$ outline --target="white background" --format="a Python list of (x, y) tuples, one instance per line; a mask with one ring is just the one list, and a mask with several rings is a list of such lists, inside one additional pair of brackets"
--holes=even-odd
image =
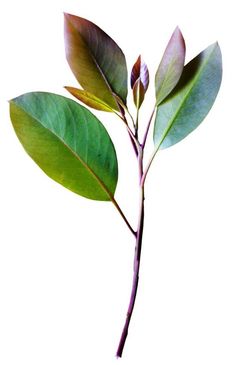
[[(26, 0), (17, 1), (7, 0), (0, 5), (0, 267), (0, 365), (88, 365), (97, 363), (107, 365), (116, 363), (115, 353), (125, 317), (131, 286), (134, 242), (126, 226), (110, 203), (94, 202), (77, 196), (49, 179), (26, 154), (14, 134), (9, 118), (7, 100), (27, 91), (50, 91), (65, 95), (64, 85), (76, 86), (76, 82), (65, 60), (63, 40), (63, 11), (82, 16), (95, 22), (114, 38), (127, 55), (129, 71), (138, 54), (142, 53), (149, 67), (152, 77), (147, 101), (142, 116), (145, 124), (153, 101), (153, 77), (162, 53), (174, 28), (179, 25), (185, 37), (188, 60), (217, 39), (220, 43), (224, 61), (224, 75), (222, 87), (215, 105), (202, 125), (184, 141), (160, 153), (154, 163), (146, 184), (146, 220), (139, 292), (122, 363), (126, 364), (193, 365), (236, 365), (236, 235), (235, 231), (236, 209), (236, 189), (235, 64), (236, 53), (234, 1), (219, 2), (203, 0), (193, 1), (120, 1)], [(97, 113), (108, 129), (116, 146), (121, 170), (116, 197), (134, 225), (137, 215), (136, 164), (125, 132), (119, 120), (112, 116)]]

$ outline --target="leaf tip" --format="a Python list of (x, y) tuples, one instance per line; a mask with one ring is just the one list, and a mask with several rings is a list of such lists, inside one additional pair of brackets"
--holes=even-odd
[(176, 38), (178, 38), (181, 42), (184, 48), (185, 48), (185, 42), (182, 31), (181, 30), (179, 26), (177, 25), (172, 35), (171, 39)]
[(174, 32), (178, 32), (178, 33), (182, 34), (182, 32), (179, 26), (180, 25), (177, 25)]
[(182, 35), (182, 32), (179, 26), (180, 25), (177, 25), (174, 30), (173, 32), (173, 36), (174, 34), (178, 35)]
[(213, 42), (215, 43), (210, 44), (207, 48), (207, 49), (211, 50), (218, 51), (221, 56), (221, 49), (218, 41)]
[(14, 98), (6, 101), (10, 104), (14, 104), (16, 98)]
[(69, 86), (64, 86), (63, 88), (68, 92), (74, 96), (73, 93), (73, 88)]
[(64, 19), (67, 19), (68, 18), (70, 14), (69, 14), (65, 12), (63, 12)]
[(74, 16), (72, 14), (65, 12), (63, 12), (65, 18), (68, 18)]
[[(64, 13), (64, 21), (67, 22), (72, 22), (75, 17), (76, 16), (69, 13), (64, 12), (63, 15)], [(76, 17), (78, 22), (78, 19), (80, 19), (77, 15)]]

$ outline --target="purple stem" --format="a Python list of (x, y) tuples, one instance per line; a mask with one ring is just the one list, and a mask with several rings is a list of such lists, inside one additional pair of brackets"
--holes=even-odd
[(149, 131), (151, 125), (152, 119), (154, 115), (156, 109), (156, 105), (153, 110), (149, 120), (147, 126), (144, 136), (142, 146), (143, 150), (144, 149), (146, 142)]
[(125, 323), (120, 340), (117, 351), (116, 356), (121, 358), (128, 332), (129, 326), (133, 311), (137, 292), (139, 277), (140, 262), (143, 232), (144, 222), (144, 187), (142, 183), (143, 165), (143, 149), (141, 149), (139, 153), (139, 166), (140, 188), (140, 210), (139, 214), (138, 227), (136, 235), (136, 240), (134, 260), (134, 268), (133, 281), (131, 295), (129, 304)]
[(136, 157), (138, 157), (138, 150), (136, 145), (131, 135), (129, 134), (130, 139), (135, 153)]

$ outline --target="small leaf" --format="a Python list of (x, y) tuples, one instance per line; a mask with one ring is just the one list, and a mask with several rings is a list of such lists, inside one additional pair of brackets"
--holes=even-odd
[(181, 79), (176, 87), (163, 104), (160, 105), (157, 111), (154, 129), (154, 142), (157, 149), (160, 147), (162, 149), (169, 147), (182, 140), (200, 124), (206, 116), (211, 108), (214, 102), (220, 87), (222, 76), (222, 62), (220, 46), (216, 43), (206, 49), (185, 66)]
[(142, 56), (139, 56), (132, 69), (131, 76), (131, 88), (133, 89), (136, 82), (140, 77), (145, 93), (147, 91), (149, 83), (149, 72), (147, 66), (143, 61), (141, 57)]
[(88, 110), (74, 101), (58, 95), (47, 93), (36, 92), (22, 95), (10, 101), (10, 113), (13, 126), (19, 139), (26, 151), (47, 175), (65, 187), (78, 194), (85, 197), (96, 200), (107, 201), (111, 200), (115, 192), (118, 176), (117, 160), (115, 150), (111, 140), (106, 130), (96, 117)]
[(127, 69), (125, 57), (122, 51), (118, 46), (106, 33), (93, 23), (83, 18), (68, 14), (65, 14), (65, 39), (66, 57), (71, 69), (79, 83), (85, 90), (94, 95), (115, 110), (119, 110), (116, 100), (113, 95), (114, 92), (117, 95), (126, 103), (127, 91)]
[(185, 53), (185, 44), (184, 39), (181, 32), (179, 28), (177, 27), (172, 35), (170, 40), (167, 46), (155, 76), (156, 100), (156, 104), (159, 105), (169, 94), (174, 88), (178, 82), (181, 76), (184, 67)]
[(145, 94), (145, 90), (142, 82), (140, 78), (138, 78), (135, 83), (133, 88), (133, 92), (134, 102), (138, 110), (140, 108), (143, 102)]
[(84, 90), (79, 89), (72, 87), (65, 87), (65, 89), (69, 92), (76, 98), (81, 101), (88, 106), (97, 110), (108, 112), (113, 112), (113, 111), (110, 106), (109, 106), (92, 94)]

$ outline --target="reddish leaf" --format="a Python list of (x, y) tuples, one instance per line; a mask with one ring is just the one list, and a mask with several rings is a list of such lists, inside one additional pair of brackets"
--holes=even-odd
[(141, 57), (142, 56), (139, 56), (132, 69), (131, 76), (131, 87), (133, 90), (136, 81), (140, 78), (141, 81), (145, 92), (146, 92), (149, 84), (149, 72), (147, 66), (143, 61)]
[(65, 40), (66, 56), (72, 71), (82, 87), (87, 91), (94, 95), (115, 110), (119, 110), (119, 108), (113, 93), (117, 94), (125, 104), (127, 95), (127, 69), (125, 57), (122, 51), (118, 46), (106, 33), (93, 23), (83, 18), (68, 14), (65, 14)]

